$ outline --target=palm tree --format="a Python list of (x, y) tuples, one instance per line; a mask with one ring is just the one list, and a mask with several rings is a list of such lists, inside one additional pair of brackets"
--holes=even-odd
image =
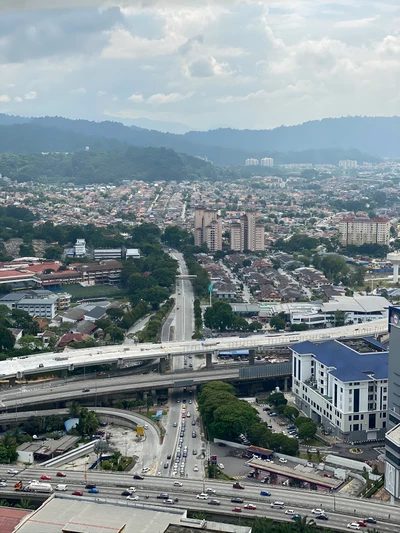
[(69, 414), (71, 418), (79, 418), (81, 410), (81, 407), (79, 403), (75, 401), (74, 403), (73, 401), (69, 408)]
[(314, 519), (310, 519), (309, 520), (307, 516), (304, 516), (295, 521), (295, 529), (296, 533), (309, 533), (310, 529), (312, 529), (316, 527), (316, 523)]
[(32, 510), (36, 509), (37, 506), (29, 499), (21, 499), (19, 503), (15, 505), (16, 508)]
[(5, 499), (1, 499), (0, 502), (0, 507), (9, 507), (11, 506), (9, 502)]

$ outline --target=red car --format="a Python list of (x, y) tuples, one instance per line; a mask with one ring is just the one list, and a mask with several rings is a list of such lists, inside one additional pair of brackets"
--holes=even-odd
[(256, 505), (249, 503), (250, 504), (246, 504), (244, 507), (245, 509), (252, 510), (256, 510)]
[(62, 472), (57, 472), (56, 475), (58, 477), (66, 477), (66, 474)]
[(40, 476), (41, 481), (42, 480), (49, 481), (51, 480), (51, 476), (44, 474)]
[(232, 509), (232, 512), (242, 512), (242, 509), (240, 507), (236, 507)]
[(77, 491), (73, 491), (72, 494), (72, 495), (79, 496), (83, 496), (83, 492), (79, 490), (75, 490)]
[(360, 527), (367, 527), (367, 523), (365, 521), (361, 520), (359, 520), (358, 523)]

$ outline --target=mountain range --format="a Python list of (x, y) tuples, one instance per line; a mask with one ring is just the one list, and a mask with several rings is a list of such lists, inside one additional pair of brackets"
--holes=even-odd
[(268, 130), (240, 130), (225, 128), (207, 131), (192, 131), (182, 134), (175, 134), (142, 128), (135, 125), (127, 126), (121, 123), (109, 121), (95, 122), (84, 120), (75, 120), (58, 117), (43, 117), (33, 118), (0, 114), (0, 152), (18, 153), (66, 151), (74, 151), (88, 146), (92, 149), (103, 150), (123, 149), (130, 145), (141, 147), (165, 147), (188, 155), (204, 157), (219, 166), (230, 166), (243, 165), (246, 158), (253, 157), (259, 159), (263, 157), (272, 157), (276, 163), (328, 163), (337, 164), (340, 159), (356, 159), (360, 161), (376, 162), (386, 157), (391, 158), (400, 157), (400, 117), (347, 117), (307, 122), (296, 126), (284, 126)]

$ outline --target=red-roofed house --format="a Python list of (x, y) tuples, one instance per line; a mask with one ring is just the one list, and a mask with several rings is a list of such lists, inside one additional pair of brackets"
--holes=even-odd
[(16, 527), (22, 520), (25, 516), (32, 513), (32, 511), (23, 509), (10, 508), (4, 507), (0, 507), (0, 533), (13, 533)]
[(64, 348), (73, 342), (81, 342), (89, 338), (89, 335), (85, 334), (77, 333), (66, 333), (60, 338), (55, 347), (56, 349), (60, 349)]

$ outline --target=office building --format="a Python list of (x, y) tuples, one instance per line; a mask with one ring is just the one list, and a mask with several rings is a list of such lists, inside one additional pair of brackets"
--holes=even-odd
[(117, 248), (95, 248), (93, 251), (93, 259), (99, 261), (112, 259), (119, 260), (121, 259), (123, 255), (123, 251), (121, 247)]
[(265, 249), (264, 238), (264, 224), (256, 222), (256, 215), (249, 211), (240, 216), (239, 223), (232, 223), (230, 229), (230, 245), (232, 250), (241, 252), (245, 250), (254, 251), (262, 251)]
[(31, 316), (40, 317), (51, 319), (56, 315), (57, 307), (58, 295), (46, 290), (32, 290), (32, 291), (13, 293), (8, 294), (0, 299), (0, 304), (8, 307), (9, 309), (14, 310), (18, 309), (28, 312)]
[(344, 170), (353, 169), (357, 168), (358, 165), (357, 160), (340, 160), (339, 163), (339, 168), (341, 168)]
[(76, 257), (82, 257), (86, 256), (86, 244), (85, 239), (77, 239), (75, 244), (73, 247), (73, 255)]
[(245, 166), (258, 166), (259, 164), (259, 160), (254, 158), (249, 158), (245, 160)]
[(222, 250), (222, 220), (217, 211), (203, 208), (196, 208), (194, 220), (194, 234), (195, 246), (202, 246), (205, 242), (210, 252), (214, 252), (218, 250)]
[(386, 453), (385, 472), (385, 489), (396, 499), (400, 499), (400, 307), (391, 306), (389, 309), (389, 364), (388, 397), (388, 432), (385, 437), (385, 449)]
[(326, 432), (334, 435), (347, 442), (374, 440), (383, 440), (386, 431), (388, 398), (388, 352), (386, 346), (371, 338), (358, 338), (354, 339), (332, 340), (319, 343), (307, 341), (291, 346), (293, 356), (292, 363), (293, 390), (297, 408), (316, 423), (323, 425)]
[(260, 162), (261, 166), (266, 167), (273, 167), (273, 160), (272, 158), (264, 157), (266, 158), (262, 158)]
[(339, 240), (341, 245), (344, 246), (353, 245), (360, 246), (364, 244), (370, 244), (389, 245), (390, 233), (390, 220), (387, 218), (378, 218), (372, 219), (365, 217), (346, 217), (339, 222)]

